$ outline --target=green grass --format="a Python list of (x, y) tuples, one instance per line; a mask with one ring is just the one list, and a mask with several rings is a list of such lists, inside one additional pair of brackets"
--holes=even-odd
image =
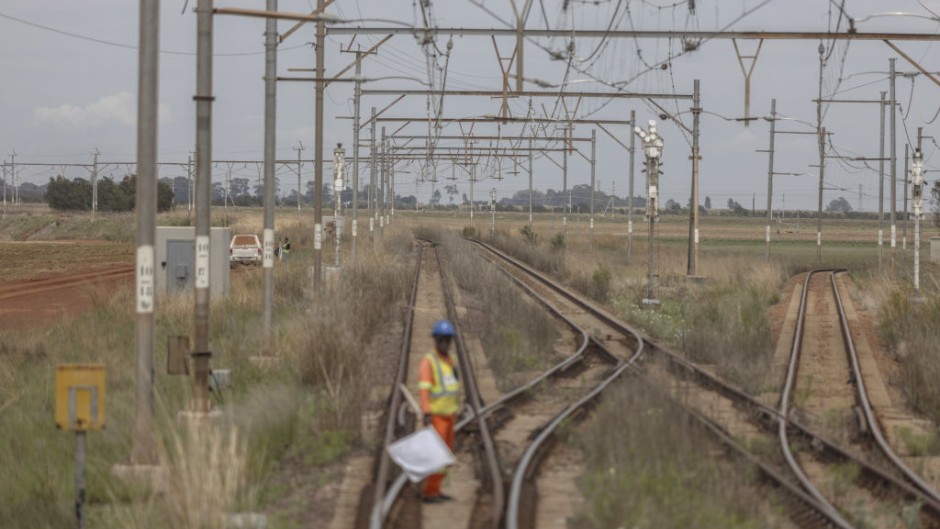
[[(0, 459), (5, 463), (0, 488), (0, 526), (12, 529), (59, 528), (74, 525), (74, 435), (53, 428), (53, 380), (55, 364), (73, 362), (100, 362), (106, 365), (108, 428), (88, 435), (88, 511), (90, 527), (142, 528), (216, 526), (215, 522), (200, 524), (187, 517), (194, 513), (262, 509), (273, 496), (266, 491), (284, 459), (299, 455), (311, 465), (327, 465), (362, 443), (359, 421), (337, 421), (337, 417), (360, 416), (369, 399), (356, 397), (376, 383), (370, 370), (353, 371), (349, 366), (368, 366), (361, 358), (368, 342), (399, 315), (393, 308), (402, 302), (412, 262), (403, 260), (397, 250), (375, 254), (364, 249), (359, 263), (348, 264), (342, 277), (330, 288), (330, 296), (313, 296), (308, 290), (307, 264), (298, 256), (276, 270), (278, 301), (275, 313), (277, 344), (285, 359), (279, 368), (267, 371), (256, 369), (248, 360), (260, 350), (260, 308), (261, 270), (247, 270), (243, 282), (234, 282), (230, 297), (212, 303), (211, 322), (212, 367), (233, 370), (233, 387), (212, 398), (226, 414), (219, 435), (209, 441), (228, 456), (212, 464), (191, 460), (196, 447), (207, 443), (190, 440), (175, 426), (175, 414), (190, 401), (190, 386), (186, 377), (165, 376), (167, 336), (192, 333), (192, 299), (187, 297), (158, 304), (155, 368), (160, 455), (173, 474), (193, 487), (202, 486), (192, 473), (204, 474), (208, 483), (219, 483), (216, 502), (192, 506), (175, 494), (153, 499), (143, 490), (131, 488), (111, 475), (111, 468), (130, 455), (135, 381), (133, 290), (97, 294), (91, 311), (47, 327), (0, 333)], [(303, 366), (327, 357), (346, 359), (317, 379), (309, 380)], [(357, 341), (323, 340), (322, 328), (310, 324), (334, 318), (339, 338), (355, 337)], [(326, 387), (344, 385), (351, 392), (328, 393)], [(343, 377), (356, 372), (366, 375), (356, 384)], [(336, 305), (336, 300), (347, 300), (346, 308)], [(333, 344), (332, 349), (310, 343)], [(380, 280), (392, 286), (380, 288)]]
[(659, 529), (699, 527), (745, 528), (776, 527), (780, 522), (777, 515), (769, 516), (764, 507), (766, 500), (755, 487), (755, 478), (747, 467), (715, 457), (701, 431), (692, 425), (687, 415), (657, 390), (635, 380), (624, 380), (608, 390), (588, 426), (574, 433), (576, 443), (585, 455), (587, 468), (580, 482), (587, 502), (575, 526), (597, 528), (629, 527), (639, 529)]

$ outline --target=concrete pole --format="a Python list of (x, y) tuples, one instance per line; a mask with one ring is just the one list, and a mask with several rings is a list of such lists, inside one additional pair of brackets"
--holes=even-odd
[(194, 341), (192, 355), (194, 359), (195, 375), (192, 401), (190, 411), (202, 413), (209, 412), (211, 406), (208, 387), (209, 365), (212, 355), (209, 342), (210, 310), (210, 259), (212, 135), (213, 19), (213, 0), (197, 0), (197, 17), (196, 128), (196, 171), (195, 274)]
[(96, 220), (96, 216), (98, 208), (98, 160), (99, 154), (97, 148), (93, 156), (93, 162), (91, 179), (92, 181), (92, 221)]
[(528, 167), (529, 203), (528, 219), (529, 223), (529, 228), (533, 229), (533, 149), (533, 141), (530, 139), (528, 143), (529, 151), (528, 155), (529, 159)]
[[(261, 351), (262, 355), (272, 354), (275, 348), (273, 322), (274, 284), (274, 269), (275, 185), (276, 143), (276, 89), (278, 36), (277, 31), (277, 19), (267, 17), (265, 31), (265, 67), (264, 90), (264, 151), (263, 224), (263, 262), (264, 276), (263, 280), (262, 341)], [(266, 9), (271, 12), (277, 11), (277, 0), (266, 0)]]
[(3, 191), (2, 214), (2, 218), (5, 218), (7, 206), (7, 165), (5, 161), (2, 165), (3, 185)]
[(187, 168), (187, 201), (188, 215), (192, 215), (193, 204), (194, 200), (193, 195), (193, 157), (191, 152), (188, 157)]
[(355, 258), (357, 249), (357, 239), (359, 208), (359, 158), (360, 124), (361, 82), (361, 55), (357, 52), (356, 59), (354, 98), (353, 146), (353, 182), (351, 234), (351, 246), (353, 259)]
[[(320, 289), (322, 280), (322, 237), (323, 173), (323, 153), (324, 93), (325, 85), (323, 81), (325, 66), (325, 23), (321, 20), (316, 23), (316, 59), (315, 108), (315, 193), (316, 201), (315, 205), (314, 234), (314, 289)], [(317, 0), (317, 11), (321, 13), (326, 9), (325, 0)]]
[(920, 247), (921, 243), (920, 232), (920, 221), (923, 214), (923, 199), (924, 175), (922, 142), (923, 134), (923, 128), (918, 126), (917, 137), (917, 147), (914, 153), (913, 176), (913, 192), (914, 190), (913, 204), (915, 216), (914, 237), (914, 296), (920, 298)]
[(891, 176), (890, 201), (890, 223), (892, 260), (891, 265), (892, 274), (896, 269), (897, 216), (896, 213), (897, 194), (896, 125), (896, 93), (895, 89), (896, 81), (895, 67), (896, 59), (892, 58), (889, 61), (890, 134), (890, 172)]
[(773, 220), (772, 211), (773, 184), (774, 162), (775, 138), (775, 130), (776, 112), (775, 113), (776, 102), (775, 97), (771, 102), (770, 136), (769, 145), (768, 183), (767, 200), (767, 221), (765, 235), (765, 257), (769, 262), (770, 258), (771, 234), (771, 228)]
[(907, 229), (909, 221), (908, 212), (908, 190), (910, 179), (910, 174), (909, 161), (910, 155), (909, 148), (909, 144), (905, 143), (904, 162), (902, 204), (903, 202), (902, 223), (902, 250), (906, 250), (907, 236)]
[(693, 104), (692, 112), (693, 116), (692, 147), (692, 182), (690, 216), (690, 222), (689, 245), (687, 275), (696, 277), (699, 252), (699, 217), (698, 206), (699, 184), (699, 170), (700, 148), (699, 142), (700, 132), (700, 114), (701, 110), (700, 97), (700, 80), (694, 79)]
[(155, 346), (154, 285), (155, 264), (154, 253), (156, 215), (159, 65), (159, 34), (160, 0), (140, 0), (138, 64), (137, 174), (136, 193), (136, 243), (137, 247), (135, 276), (136, 316), (135, 328), (136, 372), (135, 412), (132, 448), (130, 458), (131, 465), (152, 465), (157, 463), (154, 417), (154, 397), (153, 392), (154, 372), (153, 363)]
[(379, 224), (380, 236), (384, 236), (385, 219), (387, 192), (387, 181), (389, 150), (385, 127), (382, 127), (381, 140), (382, 145), (380, 158), (381, 160), (381, 189), (379, 195)]
[[(646, 299), (651, 301), (655, 299), (654, 294), (654, 247), (655, 227), (657, 212), (657, 200), (648, 196), (648, 256), (647, 295)], [(657, 158), (647, 157), (647, 172), (648, 190), (655, 186), (658, 190), (659, 159)]]
[(369, 225), (370, 243), (374, 243), (374, 238), (375, 218), (377, 209), (376, 206), (376, 165), (377, 161), (376, 142), (376, 107), (371, 107), (371, 124), (370, 147), (370, 183), (368, 200), (369, 206)]
[(474, 186), (476, 179), (476, 165), (475, 163), (471, 166), (470, 187), (470, 225), (472, 229), (474, 222), (474, 211), (475, 207), (474, 198)]
[(879, 206), (878, 215), (879, 219), (878, 246), (879, 272), (883, 272), (884, 226), (884, 190), (885, 168), (885, 118), (886, 92), (882, 91), (880, 94), (880, 129), (879, 152)]
[(825, 48), (821, 41), (818, 47), (819, 59), (819, 76), (817, 106), (817, 124), (819, 168), (817, 225), (816, 250), (816, 264), (821, 265), (822, 221), (823, 197), (825, 159), (825, 130), (822, 126), (822, 77), (825, 60), (824, 56), (825, 52)]
[(590, 248), (592, 252), (594, 249), (594, 239), (595, 201), (596, 170), (596, 129), (592, 129), (591, 140), (591, 157), (590, 161), (591, 171), (591, 183), (590, 226)]
[[(627, 247), (627, 264), (630, 264), (632, 258), (633, 244), (633, 219), (634, 197), (635, 156), (636, 138), (636, 134), (630, 134), (629, 169), (628, 186), (629, 184), (629, 193), (627, 214), (628, 220)], [(631, 128), (636, 127), (636, 115), (635, 110), (631, 110), (630, 115)]]
[(819, 170), (818, 195), (817, 222), (817, 244), (816, 259), (817, 265), (821, 265), (821, 245), (823, 201), (824, 179), (825, 147), (824, 139), (826, 134), (826, 127), (821, 127), (819, 137), (819, 156), (820, 166)]
[(567, 125), (565, 131), (565, 136), (563, 154), (563, 190), (562, 194), (563, 204), (563, 239), (566, 245), (567, 243), (567, 230), (568, 210), (570, 203), (570, 198), (568, 192), (567, 176), (568, 170), (568, 151), (569, 147), (568, 132), (570, 125)]
[(298, 147), (294, 148), (297, 152), (297, 208), (298, 214), (301, 210), (301, 205), (303, 200), (303, 196), (301, 180), (302, 168), (302, 155), (303, 147), (301, 142)]
[(496, 210), (496, 191), (495, 187), (491, 189), (491, 237), (495, 237), (495, 233), (496, 229), (495, 226), (496, 214), (495, 216)]

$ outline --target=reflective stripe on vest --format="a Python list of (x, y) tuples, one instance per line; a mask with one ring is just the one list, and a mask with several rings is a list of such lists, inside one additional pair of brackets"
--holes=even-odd
[(431, 403), (431, 413), (443, 415), (452, 414), (459, 412), (459, 394), (460, 386), (453, 366), (440, 360), (436, 353), (429, 353), (425, 356), (431, 363), (433, 371), (433, 383), (430, 389)]

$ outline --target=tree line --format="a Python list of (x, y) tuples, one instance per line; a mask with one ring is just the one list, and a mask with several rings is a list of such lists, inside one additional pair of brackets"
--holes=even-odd
[[(87, 211), (92, 210), (93, 186), (91, 181), (83, 178), (76, 178), (71, 180), (61, 175), (50, 179), (45, 188), (45, 200), (52, 209), (66, 211)], [(98, 193), (98, 211), (122, 212), (134, 211), (136, 199), (136, 175), (126, 175), (119, 183), (108, 177), (100, 178), (97, 183)], [(174, 195), (172, 187), (164, 182), (159, 182), (157, 192), (157, 210), (163, 212), (170, 210), (174, 203)]]

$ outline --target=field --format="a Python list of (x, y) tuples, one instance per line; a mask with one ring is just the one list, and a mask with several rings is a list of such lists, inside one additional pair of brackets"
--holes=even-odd
[[(309, 521), (332, 510), (329, 482), (341, 478), (346, 459), (371, 455), (375, 435), (367, 419), (382, 409), (385, 380), (400, 346), (401, 308), (410, 278), (412, 230), (421, 226), (458, 234), (470, 224), (467, 214), (396, 211), (392, 227), (371, 243), (364, 214), (360, 221), (360, 257), (325, 296), (316, 296), (308, 289), (312, 246), (312, 211), (278, 210), (278, 236), (290, 236), (295, 250), (290, 263), (278, 267), (276, 316), (278, 347), (288, 362), (271, 372), (260, 371), (247, 360), (259, 350), (261, 270), (249, 269), (233, 278), (233, 296), (213, 305), (213, 348), (217, 353), (216, 365), (235, 370), (236, 387), (215, 397), (228, 412), (223, 438), (192, 440), (174, 426), (173, 416), (189, 399), (187, 380), (162, 374), (166, 336), (190, 333), (192, 312), (190, 299), (175, 300), (160, 306), (157, 369), (162, 457), (180, 480), (188, 473), (186, 464), (219, 478), (215, 505), (226, 512), (255, 510), (271, 514), (271, 527), (327, 527), (327, 521)], [(645, 310), (647, 246), (642, 215), (636, 215), (633, 259), (626, 262), (626, 217), (598, 218), (592, 246), (586, 215), (574, 215), (563, 251), (552, 244), (563, 228), (559, 216), (538, 214), (529, 243), (521, 234), (527, 215), (498, 212), (495, 242), (540, 259), (557, 276), (655, 337), (684, 350), (690, 358), (712, 366), (723, 377), (758, 395), (773, 389), (775, 382), (767, 375), (779, 325), (774, 316), (789, 297), (790, 277), (813, 266), (816, 254), (814, 221), (803, 221), (799, 230), (774, 232), (771, 264), (764, 261), (764, 219), (702, 217), (699, 280), (685, 278), (687, 219), (664, 215), (655, 242), (655, 294), (663, 301), (658, 311)], [(0, 482), (0, 520), (3, 527), (61, 527), (70, 522), (72, 493), (72, 437), (51, 427), (51, 377), (55, 363), (103, 361), (109, 370), (109, 429), (90, 438), (90, 511), (95, 527), (196, 527), (190, 516), (201, 508), (174, 494), (158, 498), (120, 483), (108, 471), (129, 454), (133, 393), (133, 297), (128, 289), (96, 297), (86, 311), (35, 329), (0, 330), (0, 459), (13, 462)], [(823, 265), (848, 267), (860, 290), (854, 294), (869, 313), (881, 316), (878, 327), (891, 351), (899, 351), (901, 375), (891, 381), (916, 409), (940, 420), (940, 394), (924, 389), (930, 382), (904, 366), (929, 374), (938, 363), (926, 360), (935, 331), (926, 317), (906, 327), (895, 326), (895, 319), (910, 319), (915, 308), (892, 297), (908, 295), (912, 251), (899, 249), (896, 275), (890, 275), (890, 248), (885, 250), (884, 273), (878, 271), (877, 221), (826, 219), (824, 227)], [(132, 216), (102, 216), (93, 224), (84, 216), (57, 215), (38, 209), (0, 221), (0, 272), (5, 282), (132, 262)], [(504, 299), (507, 283), (486, 281), (466, 257), (458, 278), (475, 309), (490, 304), (524, 318), (524, 309)], [(234, 233), (260, 233), (260, 209), (215, 209), (212, 224), (231, 226)], [(194, 442), (213, 444), (228, 457), (212, 462), (189, 460)], [(924, 244), (924, 291), (934, 300), (938, 267), (926, 261), (930, 248)], [(492, 364), (512, 381), (516, 371), (533, 368), (539, 361), (523, 355), (516, 365)], [(184, 210), (160, 216), (163, 225), (186, 225), (190, 221)], [(475, 231), (489, 240), (489, 213), (475, 215)], [(501, 333), (524, 347), (543, 347), (545, 342)], [(500, 316), (488, 315), (475, 328), (498, 330)], [(505, 344), (490, 336), (485, 348), (499, 351)], [(368, 351), (373, 362), (363, 363), (355, 353)], [(324, 245), (324, 260), (332, 258), (332, 244)], [(720, 501), (733, 502), (734, 494), (718, 493)], [(597, 431), (598, 438), (611, 437), (610, 431)], [(683, 447), (692, 459), (696, 448)], [(224, 519), (204, 526), (222, 527)]]

